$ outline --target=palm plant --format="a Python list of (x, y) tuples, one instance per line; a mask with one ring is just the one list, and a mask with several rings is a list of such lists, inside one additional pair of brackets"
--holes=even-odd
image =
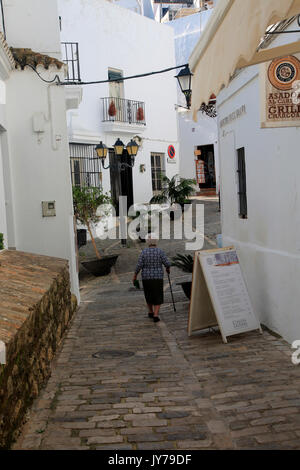
[(170, 179), (165, 175), (161, 175), (161, 179), (163, 188), (160, 194), (153, 196), (149, 203), (153, 204), (157, 204), (168, 203), (172, 204), (177, 203), (183, 205), (187, 201), (188, 197), (194, 193), (196, 181), (194, 179), (190, 179), (180, 178), (179, 175), (175, 175)]
[(180, 269), (184, 272), (191, 273), (193, 272), (193, 268), (194, 260), (192, 256), (190, 255), (184, 255), (177, 253), (177, 255), (176, 256), (172, 258), (172, 266), (178, 267)]

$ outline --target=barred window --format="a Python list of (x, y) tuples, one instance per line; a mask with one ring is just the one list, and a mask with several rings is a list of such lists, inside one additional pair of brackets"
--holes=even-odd
[(245, 153), (245, 149), (244, 147), (237, 150), (238, 166), (238, 171), (237, 169), (238, 177), (238, 185), (239, 207), (239, 214), (240, 218), (246, 219), (248, 214), (247, 209), (247, 193), (246, 176)]

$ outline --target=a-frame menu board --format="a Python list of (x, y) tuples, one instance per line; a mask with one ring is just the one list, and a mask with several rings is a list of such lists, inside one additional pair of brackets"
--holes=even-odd
[(260, 325), (253, 311), (245, 282), (243, 278), (237, 253), (234, 247), (204, 251), (195, 252), (191, 298), (188, 326), (188, 334), (190, 335), (195, 331), (212, 327), (218, 325), (224, 342), (227, 343), (227, 337), (233, 335), (258, 329), (262, 333)]

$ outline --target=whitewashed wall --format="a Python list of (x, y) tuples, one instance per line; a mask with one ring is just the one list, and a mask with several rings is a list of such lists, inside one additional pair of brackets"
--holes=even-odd
[(178, 115), (181, 154), (180, 167), (180, 175), (185, 178), (192, 178), (196, 179), (196, 171), (194, 151), (197, 146), (214, 145), (216, 179), (216, 186), (218, 189), (219, 181), (219, 169), (217, 124), (216, 119), (208, 117), (200, 112), (198, 114), (198, 122), (194, 122), (190, 112), (179, 112)]
[[(208, 117), (198, 112), (198, 121), (195, 123), (190, 112), (179, 108), (178, 111), (178, 121), (180, 148), (181, 155), (180, 164), (180, 176), (187, 178), (196, 178), (196, 174), (194, 150), (197, 146), (214, 144), (217, 187), (218, 188), (219, 167), (218, 158), (218, 148), (217, 141), (218, 137), (216, 120)], [(176, 64), (183, 64), (188, 63), (189, 57), (193, 49), (205, 28), (213, 10), (209, 10), (174, 20), (168, 23), (174, 30)], [(177, 88), (177, 103), (182, 106), (186, 106), (186, 100), (178, 85)]]
[[(69, 259), (72, 290), (79, 298), (78, 279), (76, 268), (74, 235), (73, 224), (73, 213), (69, 161), (64, 88), (53, 85), (49, 86), (41, 81), (33, 71), (27, 69), (23, 71), (14, 71), (7, 83), (7, 103), (6, 107), (7, 129), (11, 166), (12, 184), (14, 195), (15, 249), (23, 251)], [(33, 117), (36, 112), (43, 113), (45, 120), (45, 131), (39, 135), (33, 131)], [(42, 201), (56, 201), (56, 217), (42, 217)], [(48, 72), (39, 66), (39, 71), (45, 78), (50, 79), (58, 70), (52, 66)]]
[[(260, 99), (258, 65), (242, 71), (218, 97), (219, 121), (242, 106), (246, 105), (246, 114), (220, 129), (219, 137), (220, 147), (222, 217), (222, 229), (225, 246), (234, 244), (238, 247), (251, 298), (256, 312), (261, 322), (280, 334), (289, 342), (300, 339), (299, 307), (300, 303), (299, 281), (300, 275), (300, 186), (299, 182), (300, 166), (299, 152), (300, 128), (260, 129)], [(236, 150), (241, 147), (245, 148), (248, 208), (248, 220), (240, 219), (238, 214), (237, 177), (237, 157)], [(271, 46), (287, 41), (288, 35), (282, 35)], [(295, 24), (290, 27), (295, 29)], [(298, 40), (294, 35), (293, 40)]]
[(8, 44), (12, 47), (23, 48), (30, 48), (34, 51), (48, 54), (54, 57), (60, 57), (60, 50), (59, 27), (57, 7), (57, 0), (3, 0), (4, 11), (7, 39)]
[[(23, 71), (17, 69), (11, 72), (6, 81), (6, 92), (0, 85), (0, 137), (1, 141), (0, 172), (0, 231), (7, 232), (6, 242), (9, 247), (23, 251), (63, 258), (69, 260), (72, 292), (80, 299), (75, 253), (75, 238), (73, 224), (73, 210), (69, 158), (65, 92), (64, 87), (45, 84), (31, 69), (27, 68)], [(60, 57), (60, 42), (57, 3), (52, 0), (39, 1), (35, 0), (11, 0), (3, 2), (6, 24), (8, 46), (27, 48), (56, 57)], [(56, 216), (50, 218), (42, 216), (42, 201), (56, 201)], [(39, 65), (38, 71), (46, 79), (52, 79), (58, 72), (56, 67), (51, 66), (48, 71)], [(39, 112), (42, 116), (43, 132), (38, 134), (33, 128), (33, 116)], [(3, 205), (3, 194), (6, 202), (6, 225), (2, 223), (4, 210)], [(65, 79), (63, 70), (59, 72), (61, 80)], [(4, 179), (4, 189), (1, 183)]]
[[(82, 81), (108, 79), (108, 68), (121, 69), (126, 76), (159, 70), (175, 65), (174, 36), (172, 29), (105, 0), (59, 0), (59, 9), (62, 20), (62, 28), (61, 37), (62, 41), (79, 42)], [(109, 96), (109, 84), (83, 86), (83, 99), (78, 111), (70, 112), (69, 121), (70, 140), (74, 142), (97, 143), (101, 140), (111, 147), (119, 136), (126, 145), (135, 134), (143, 138), (143, 145), (139, 151), (133, 173), (134, 193), (135, 203), (147, 202), (152, 195), (150, 152), (167, 153), (168, 144), (174, 145), (177, 152), (177, 161), (176, 165), (166, 163), (167, 176), (171, 176), (179, 172), (179, 151), (175, 105), (177, 98), (175, 73), (172, 71), (166, 74), (124, 81), (124, 99), (145, 101), (146, 109), (145, 113), (147, 126), (145, 130), (140, 132), (135, 129), (131, 132), (109, 133), (103, 131), (100, 98)], [(108, 170), (103, 170), (103, 190), (110, 190), (110, 178)], [(138, 172), (140, 164), (146, 164), (146, 172), (142, 174)]]

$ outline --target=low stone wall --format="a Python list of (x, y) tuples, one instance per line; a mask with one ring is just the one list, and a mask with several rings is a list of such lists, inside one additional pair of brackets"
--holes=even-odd
[(0, 448), (9, 448), (13, 442), (24, 420), (26, 412), (42, 386), (49, 379), (51, 361), (76, 308), (76, 298), (71, 296), (68, 266), (68, 262), (64, 260), (14, 251), (5, 251), (0, 254), (0, 340), (6, 344), (6, 364), (0, 367)]

